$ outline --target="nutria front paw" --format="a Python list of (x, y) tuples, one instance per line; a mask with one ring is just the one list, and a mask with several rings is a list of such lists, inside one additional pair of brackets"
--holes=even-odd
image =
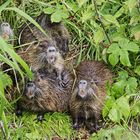
[(73, 125), (73, 129), (74, 129), (78, 130), (80, 127), (78, 123), (74, 123)]
[(47, 121), (46, 120), (44, 117), (44, 115), (37, 115), (37, 118), (33, 120), (37, 120), (35, 121), (40, 122), (42, 123), (43, 121)]
[(22, 116), (22, 110), (18, 109), (16, 111), (16, 115), (17, 117)]

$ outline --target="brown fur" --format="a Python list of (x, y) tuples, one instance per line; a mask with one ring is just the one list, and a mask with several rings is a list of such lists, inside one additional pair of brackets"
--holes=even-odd
[[(20, 102), (20, 106), (25, 109), (30, 111), (39, 112), (46, 112), (48, 111), (53, 112), (58, 111), (56, 112), (61, 112), (68, 111), (68, 103), (70, 98), (71, 90), (73, 83), (73, 79), (71, 75), (68, 70), (65, 69), (64, 73), (63, 82), (66, 82), (66, 86), (64, 87), (60, 87), (57, 80), (56, 79), (55, 75), (46, 75), (46, 73), (42, 72), (38, 72), (35, 76), (34, 84), (36, 85), (36, 88), (39, 88), (40, 92), (37, 93), (34, 98), (30, 99), (27, 97), (28, 95), (29, 94), (25, 93), (19, 102)], [(26, 93), (28, 90), (28, 86), (25, 91)]]
[(42, 15), (38, 16), (36, 20), (46, 33), (49, 36), (44, 35), (39, 29), (32, 24), (26, 25), (25, 24), (22, 28), (21, 35), (21, 44), (29, 43), (33, 41), (37, 41), (38, 42), (46, 40), (51, 40), (49, 41), (54, 43), (52, 44), (55, 44), (63, 56), (69, 51), (68, 46), (69, 39), (69, 35), (68, 31), (65, 26), (61, 23), (51, 23), (50, 16), (45, 14), (40, 14)]
[[(106, 96), (106, 91), (105, 89), (106, 83), (108, 80), (111, 85), (112, 81), (112, 74), (110, 70), (108, 69), (106, 65), (101, 62), (93, 61), (84, 61), (77, 67), (76, 71), (77, 77), (77, 81), (76, 83), (74, 92), (72, 94), (70, 102), (70, 111), (74, 122), (77, 117), (81, 119), (81, 117), (85, 119), (85, 123), (87, 128), (91, 130), (93, 132), (93, 126), (92, 120), (95, 124), (100, 118), (101, 112), (103, 107)], [(89, 98), (84, 100), (84, 99), (77, 98), (78, 88), (79, 87), (77, 87), (80, 80), (86, 80), (88, 83), (89, 87), (93, 89), (94, 93), (93, 92)]]

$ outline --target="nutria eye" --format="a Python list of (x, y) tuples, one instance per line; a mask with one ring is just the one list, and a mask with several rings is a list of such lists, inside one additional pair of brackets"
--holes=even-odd
[(40, 48), (44, 48), (44, 45), (40, 45), (39, 44)]
[(55, 50), (49, 50), (49, 52), (55, 52)]

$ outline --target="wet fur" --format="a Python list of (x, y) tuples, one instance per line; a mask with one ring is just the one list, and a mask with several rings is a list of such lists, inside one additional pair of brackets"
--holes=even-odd
[[(75, 128), (81, 127), (81, 124), (86, 126), (88, 130), (92, 133), (92, 132), (96, 131), (97, 127), (96, 125), (99, 119), (100, 119), (101, 113), (104, 103), (106, 96), (106, 91), (105, 89), (106, 83), (108, 80), (111, 85), (112, 81), (112, 74), (110, 70), (108, 69), (106, 65), (101, 62), (93, 61), (84, 61), (77, 67), (76, 71), (77, 77), (77, 81), (76, 83), (74, 92), (72, 94), (70, 102), (70, 111), (73, 119), (74, 125)], [(87, 81), (90, 86), (94, 91), (94, 94), (91, 94), (91, 96), (85, 99), (77, 98), (78, 87), (77, 87), (79, 82), (82, 78), (83, 79)]]
[[(20, 100), (20, 105), (23, 109), (35, 112), (56, 112), (54, 111), (61, 112), (68, 111), (68, 104), (70, 97), (71, 90), (73, 82), (73, 78), (72, 78), (70, 73), (66, 70), (64, 71), (65, 73), (63, 79), (64, 79), (65, 87), (60, 87), (56, 78), (54, 74), (52, 77), (48, 75), (41, 70), (35, 76), (35, 78), (34, 83), (37, 89), (38, 87), (40, 92), (37, 93), (33, 99), (29, 99), (26, 97), (26, 93), (25, 92), (23, 96)], [(27, 92), (28, 89), (24, 90)]]

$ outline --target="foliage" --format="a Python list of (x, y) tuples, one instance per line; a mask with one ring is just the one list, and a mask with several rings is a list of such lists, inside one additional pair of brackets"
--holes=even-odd
[[(38, 24), (32, 17), (35, 17), (43, 11), (46, 13), (51, 15), (51, 21), (56, 22), (63, 21), (67, 26), (71, 34), (71, 43), (74, 49), (78, 50), (77, 65), (84, 59), (94, 60), (103, 60), (109, 65), (115, 74), (114, 83), (111, 87), (107, 87), (108, 95), (102, 114), (107, 123), (108, 120), (107, 128), (102, 129), (96, 134), (91, 135), (91, 139), (128, 139), (139, 139), (140, 137), (136, 132), (130, 130), (130, 122), (135, 121), (134, 119), (140, 114), (139, 86), (140, 80), (140, 53), (139, 49), (140, 43), (140, 4), (138, 0), (95, 0), (91, 1), (87, 0), (56, 0), (44, 2), (47, 0), (33, 0), (26, 1), (13, 0), (15, 1), (8, 0), (1, 3), (0, 8), (0, 12), (1, 14), (0, 21), (6, 21), (10, 23), (14, 29), (15, 35), (18, 31), (18, 30), (27, 20), (32, 23), (46, 35), (46, 34)], [(12, 136), (12, 139), (18, 139), (21, 134), (21, 130), (23, 133), (23, 139), (30, 139), (31, 135), (38, 136), (38, 138), (46, 136), (37, 129), (46, 130), (49, 139), (54, 134), (47, 126), (55, 125), (52, 123), (47, 123), (45, 127), (39, 125), (27, 120), (28, 119), (32, 120), (35, 117), (26, 115), (20, 120), (15, 120), (16, 117), (11, 115), (11, 114), (6, 117), (4, 111), (8, 108), (8, 103), (4, 95), (4, 89), (12, 84), (12, 80), (6, 73), (1, 70), (0, 73), (0, 100), (1, 105), (0, 118), (4, 122), (4, 126), (6, 131), (6, 136)], [(8, 64), (13, 69), (19, 72), (22, 78), (27, 74), (28, 76), (33, 77), (26, 63), (16, 54), (14, 50), (17, 46), (13, 46), (6, 42), (0, 38), (0, 62)], [(46, 118), (49, 122), (49, 117), (53, 117), (50, 119), (55, 119), (60, 122), (66, 119), (67, 121), (62, 123), (68, 131), (63, 133), (59, 131), (63, 131), (64, 127), (59, 128), (59, 123), (55, 128), (57, 132), (55, 134), (59, 135), (63, 138), (65, 138), (68, 132), (68, 140), (73, 135), (68, 119), (65, 115), (57, 114), (48, 116)], [(16, 128), (7, 127), (8, 121), (13, 122)], [(15, 36), (15, 40), (20, 37)]]

